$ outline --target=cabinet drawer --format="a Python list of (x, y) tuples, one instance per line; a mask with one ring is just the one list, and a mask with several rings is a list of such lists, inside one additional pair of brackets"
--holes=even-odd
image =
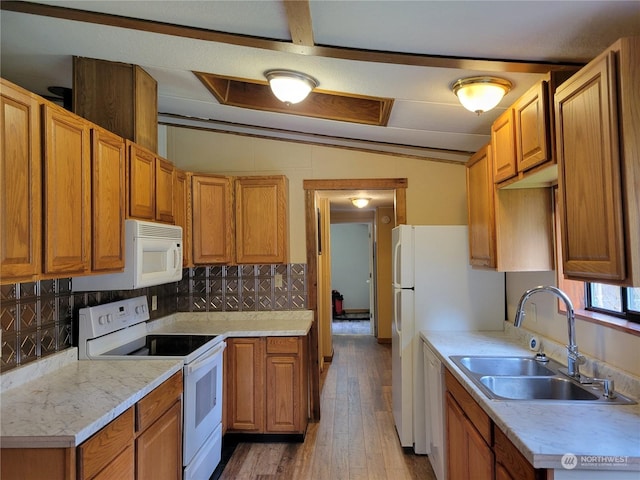
[(280, 354), (284, 353), (297, 354), (299, 351), (299, 346), (298, 337), (267, 337), (266, 346), (266, 354)]
[(176, 399), (180, 397), (182, 393), (183, 387), (182, 371), (175, 374), (161, 385), (146, 396), (136, 404), (136, 431), (141, 432), (147, 428), (168, 409), (175, 403)]
[(116, 419), (78, 447), (78, 475), (80, 480), (92, 478), (112, 461), (119, 454), (128, 446), (132, 444), (134, 435), (134, 423), (133, 409), (130, 408)]
[(473, 425), (478, 431), (489, 446), (493, 446), (492, 435), (492, 423), (491, 419), (451, 373), (445, 369), (445, 382), (447, 390), (451, 393)]

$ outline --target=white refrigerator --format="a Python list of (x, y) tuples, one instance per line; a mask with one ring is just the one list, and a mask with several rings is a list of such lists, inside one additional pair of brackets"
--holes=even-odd
[(424, 362), (420, 336), (421, 330), (502, 330), (505, 317), (505, 291), (504, 274), (487, 270), (474, 270), (469, 266), (468, 243), (468, 230), (466, 226), (417, 226), (401, 225), (392, 230), (393, 268), (392, 375), (392, 399), (394, 419), (400, 442), (403, 447), (413, 447), (416, 454), (430, 454), (429, 449), (424, 378)]

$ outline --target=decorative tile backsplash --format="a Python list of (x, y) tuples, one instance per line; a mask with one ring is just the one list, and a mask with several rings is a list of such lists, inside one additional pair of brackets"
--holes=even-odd
[(158, 309), (150, 312), (151, 319), (161, 318), (177, 311), (247, 311), (296, 310), (307, 309), (307, 273), (306, 264), (282, 264), (277, 265), (205, 266), (183, 270), (183, 280), (177, 283), (126, 291), (86, 292), (71, 292), (71, 278), (66, 278), (0, 285), (0, 318), (1, 340), (0, 373), (18, 366), (67, 348), (77, 343), (77, 322), (79, 309), (146, 294), (150, 306), (152, 296), (157, 296)]
[(182, 281), (178, 283), (178, 311), (182, 312), (213, 311), (217, 312), (228, 311), (252, 311), (297, 310), (306, 309), (307, 301), (307, 273), (306, 264), (265, 264), (261, 265), (220, 266), (195, 267), (185, 270)]

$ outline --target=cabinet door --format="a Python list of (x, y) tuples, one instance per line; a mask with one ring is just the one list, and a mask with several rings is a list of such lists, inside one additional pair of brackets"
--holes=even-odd
[(93, 128), (91, 132), (92, 140), (92, 271), (123, 271), (125, 258), (124, 249), (125, 184), (125, 140), (103, 129)]
[(450, 480), (492, 480), (494, 476), (494, 454), (481, 435), (469, 420), (452, 395), (447, 392), (446, 399), (448, 468)]
[(235, 188), (236, 260), (238, 264), (271, 263), (286, 263), (288, 259), (287, 180), (285, 176), (273, 176), (271, 177), (240, 177), (236, 178)]
[(229, 430), (250, 431), (256, 433), (264, 432), (264, 342), (262, 338), (232, 338), (227, 342), (227, 357), (228, 361), (226, 373), (226, 387), (228, 394), (227, 410), (228, 420), (227, 424)]
[(559, 182), (563, 260), (564, 275), (583, 279), (621, 281), (626, 278), (622, 208), (622, 192), (620, 171), (619, 134), (617, 110), (616, 63), (614, 53), (607, 53), (581, 70), (557, 89), (555, 96), (557, 155), (559, 166)]
[(300, 361), (297, 355), (267, 355), (266, 362), (266, 432), (297, 432), (301, 429), (300, 406), (300, 390), (301, 386)]
[(449, 393), (447, 393), (445, 399), (447, 435), (448, 473), (449, 480), (468, 480), (467, 472), (468, 456), (468, 450), (466, 438), (464, 413), (463, 412)]
[(1, 239), (0, 278), (2, 282), (21, 280), (33, 280), (41, 270), (41, 195), (42, 181), (41, 177), (40, 122), (40, 104), (36, 97), (0, 79), (1, 92), (0, 99), (1, 110), (0, 121), (0, 231)]
[(129, 177), (128, 191), (129, 205), (129, 216), (140, 219), (153, 221), (155, 217), (155, 157), (153, 153), (141, 148), (133, 143), (127, 142), (128, 147)]
[(233, 205), (231, 185), (231, 179), (227, 177), (203, 175), (193, 175), (192, 179), (193, 235), (192, 239), (193, 253), (193, 264), (200, 264), (230, 263), (232, 260), (233, 228), (232, 218), (233, 214)]
[(517, 168), (518, 172), (524, 171), (552, 159), (549, 125), (549, 107), (548, 82), (540, 81), (524, 94), (513, 106), (515, 117), (516, 146)]
[(48, 274), (66, 274), (87, 272), (90, 268), (91, 231), (91, 203), (90, 190), (91, 186), (90, 143), (89, 123), (52, 104), (47, 104), (43, 107), (44, 129), (44, 233), (45, 249), (44, 272)]
[(508, 179), (516, 175), (515, 127), (514, 114), (514, 110), (510, 107), (492, 124), (491, 131), (491, 143), (493, 151), (493, 162), (494, 182), (497, 183)]
[(177, 402), (136, 439), (136, 466), (137, 478), (142, 479), (167, 480), (177, 480), (182, 478), (182, 452), (181, 403)]
[(465, 429), (468, 455), (468, 459), (467, 463), (468, 467), (467, 478), (475, 480), (494, 480), (494, 455), (491, 449), (480, 434), (465, 417)]
[(140, 67), (136, 65), (132, 65), (133, 70), (134, 94), (133, 100), (134, 106), (134, 141), (153, 152), (157, 152), (158, 134), (158, 128), (157, 115), (158, 111), (157, 88), (157, 83), (154, 78)]
[(192, 265), (191, 240), (192, 236), (191, 227), (191, 193), (190, 186), (191, 174), (180, 170), (176, 170), (174, 178), (174, 219), (175, 225), (182, 227), (183, 233), (183, 265), (185, 268)]
[(470, 158), (467, 164), (467, 194), (470, 252), (470, 265), (496, 268), (495, 211), (494, 204), (495, 198), (491, 159), (491, 145), (486, 145)]
[(163, 222), (174, 223), (174, 201), (173, 197), (174, 169), (173, 165), (169, 162), (160, 158), (156, 158), (155, 173), (155, 219)]

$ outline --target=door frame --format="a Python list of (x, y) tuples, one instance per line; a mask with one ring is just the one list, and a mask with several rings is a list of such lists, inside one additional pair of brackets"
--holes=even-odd
[(313, 311), (313, 320), (309, 335), (310, 420), (316, 422), (320, 420), (320, 367), (318, 347), (319, 333), (317, 302), (317, 289), (318, 219), (315, 199), (317, 191), (330, 190), (394, 190), (394, 209), (396, 225), (406, 224), (406, 191), (408, 184), (408, 178), (375, 178), (373, 179), (335, 179), (303, 180), (303, 188), (305, 192), (305, 223), (308, 285), (307, 292), (307, 308)]

